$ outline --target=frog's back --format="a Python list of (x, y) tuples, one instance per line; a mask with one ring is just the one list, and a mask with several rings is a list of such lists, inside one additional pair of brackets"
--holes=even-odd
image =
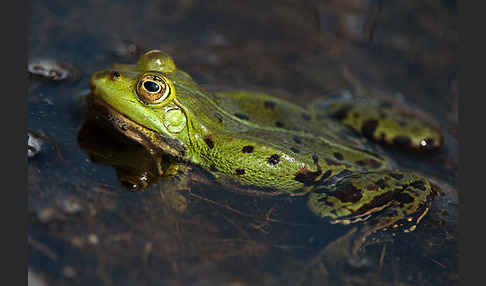
[(255, 186), (290, 193), (300, 190), (304, 187), (311, 185), (356, 171), (378, 170), (386, 168), (386, 162), (377, 155), (346, 144), (332, 133), (322, 132), (321, 136), (316, 136), (312, 116), (304, 109), (289, 102), (266, 95), (237, 91), (209, 95), (198, 89), (190, 91), (186, 89), (178, 93), (181, 105), (185, 106), (190, 119), (192, 145), (195, 155), (193, 161), (217, 174), (222, 174), (248, 186)]
[(260, 92), (256, 92), (241, 90), (233, 90), (229, 91), (221, 91), (208, 93), (220, 108), (224, 109), (227, 113), (260, 126), (303, 132), (323, 137), (330, 140), (375, 153), (381, 153), (380, 148), (374, 144), (370, 144), (367, 140), (359, 136), (348, 128), (340, 123), (330, 119), (321, 117), (317, 117), (315, 112), (285, 100)]

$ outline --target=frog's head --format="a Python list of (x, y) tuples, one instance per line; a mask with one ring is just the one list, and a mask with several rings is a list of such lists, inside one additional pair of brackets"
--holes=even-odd
[(107, 69), (94, 73), (90, 80), (90, 87), (95, 101), (108, 109), (112, 116), (116, 115), (116, 124), (122, 122), (133, 129), (130, 137), (134, 137), (138, 141), (160, 148), (179, 157), (184, 155), (184, 145), (188, 143), (187, 117), (184, 108), (178, 103), (173, 81), (181, 77), (172, 59), (164, 53), (158, 50), (152, 50), (142, 55), (138, 62), (134, 65), (114, 65)]

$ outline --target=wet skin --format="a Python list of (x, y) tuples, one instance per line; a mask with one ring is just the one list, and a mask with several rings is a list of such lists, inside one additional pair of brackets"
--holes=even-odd
[(318, 216), (329, 219), (333, 223), (347, 224), (372, 218), (373, 223), (368, 229), (368, 233), (389, 226), (404, 225), (406, 230), (412, 230), (427, 212), (432, 192), (430, 182), (425, 178), (413, 172), (394, 170), (387, 160), (374, 152), (370, 146), (350, 135), (352, 130), (378, 142), (423, 150), (438, 149), (442, 141), (440, 131), (426, 120), (412, 115), (403, 108), (378, 99), (336, 100), (316, 99), (309, 110), (287, 101), (262, 93), (245, 91), (213, 92), (205, 91), (187, 74), (177, 68), (169, 56), (157, 49), (144, 54), (135, 65), (116, 65), (93, 74), (90, 83), (93, 104), (109, 114), (108, 119), (122, 133), (146, 147), (156, 160), (167, 155), (176, 161), (200, 166), (216, 177), (263, 194), (307, 195), (309, 209)]

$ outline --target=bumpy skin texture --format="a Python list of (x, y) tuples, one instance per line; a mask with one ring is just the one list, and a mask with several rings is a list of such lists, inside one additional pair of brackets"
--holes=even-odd
[[(430, 184), (426, 179), (414, 173), (393, 171), (384, 159), (370, 151), (361, 141), (347, 137), (343, 126), (287, 101), (260, 93), (241, 91), (210, 93), (200, 88), (189, 75), (177, 69), (171, 58), (160, 51), (154, 50), (147, 53), (134, 65), (115, 65), (108, 69), (94, 73), (89, 84), (96, 103), (111, 111), (119, 130), (129, 130), (125, 134), (144, 145), (156, 156), (161, 153), (168, 154), (177, 160), (199, 165), (219, 178), (227, 178), (241, 185), (256, 189), (262, 193), (295, 195), (310, 192), (308, 203), (311, 210), (318, 216), (329, 218), (334, 222), (347, 223), (363, 220), (376, 212), (387, 210), (387, 215), (377, 221), (376, 226), (385, 227), (413, 215), (421, 217), (426, 211), (424, 207), (431, 192)], [(374, 116), (374, 112), (361, 106), (355, 109), (363, 118)], [(394, 137), (395, 127), (385, 122), (389, 127), (379, 131)], [(355, 129), (363, 132), (363, 127)]]

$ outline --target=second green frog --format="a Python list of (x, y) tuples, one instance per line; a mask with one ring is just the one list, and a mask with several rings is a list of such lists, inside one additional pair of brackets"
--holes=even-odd
[(329, 219), (331, 223), (347, 224), (359, 221), (369, 222), (366, 232), (370, 233), (382, 228), (399, 226), (410, 232), (428, 211), (432, 191), (430, 182), (422, 176), (413, 172), (395, 170), (392, 162), (379, 155), (372, 146), (356, 137), (358, 133), (372, 140), (390, 145), (397, 144), (408, 149), (427, 150), (440, 148), (442, 137), (438, 127), (405, 108), (375, 97), (368, 98), (347, 96), (319, 98), (307, 109), (295, 104), (266, 94), (239, 90), (226, 92), (209, 92), (203, 89), (186, 73), (178, 69), (171, 58), (159, 50), (146, 52), (135, 65), (116, 65), (93, 74), (90, 83), (92, 102), (106, 113), (108, 119), (121, 133), (145, 146), (158, 162), (164, 155), (180, 163), (198, 165), (220, 180), (239, 185), (250, 193), (275, 195), (307, 195), (308, 208), (318, 216)]

